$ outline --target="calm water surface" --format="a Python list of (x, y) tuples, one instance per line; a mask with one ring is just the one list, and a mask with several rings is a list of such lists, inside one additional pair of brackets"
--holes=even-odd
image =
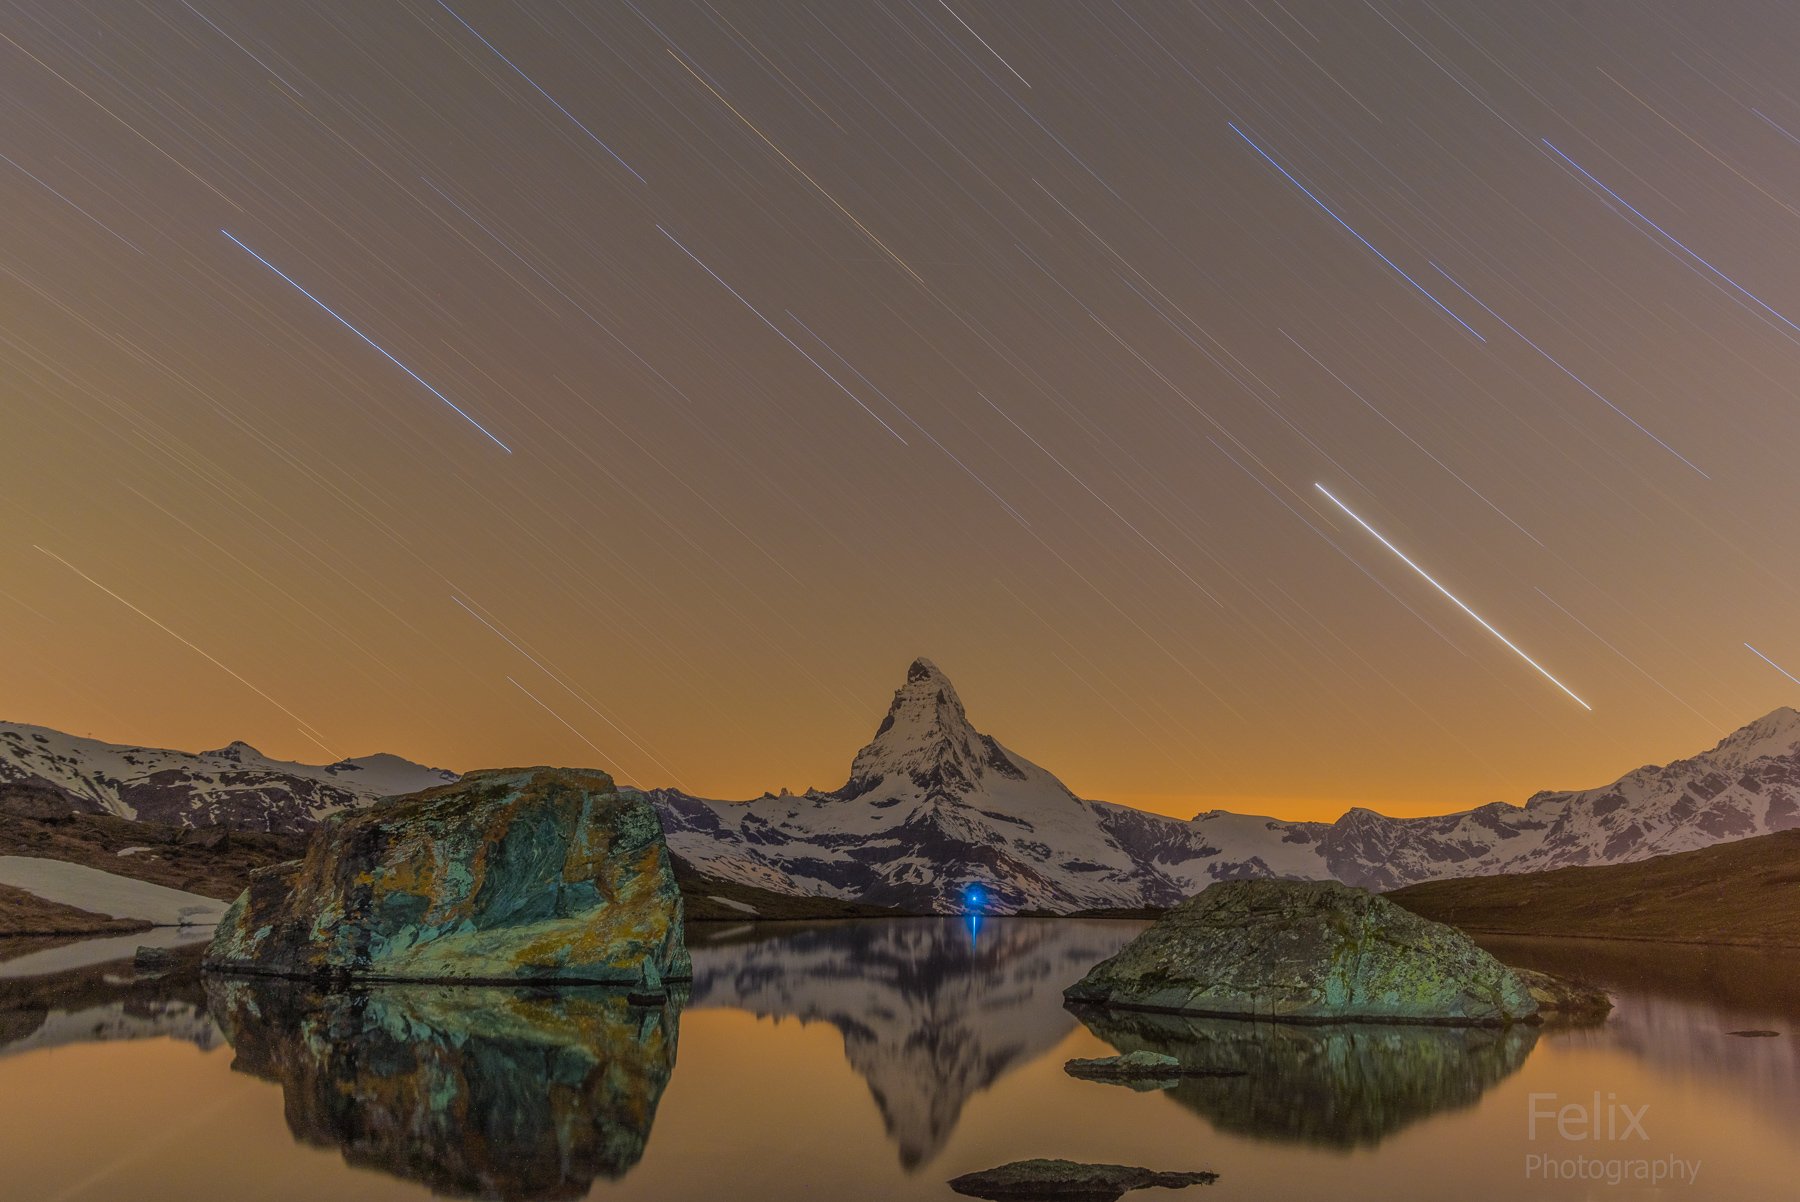
[[(0, 1195), (12, 1202), (130, 1198), (153, 1202), (353, 1202), (446, 1196), (626, 1200), (952, 1199), (947, 1178), (1017, 1158), (1045, 1155), (1219, 1172), (1219, 1182), (1178, 1196), (1199, 1199), (1525, 1199), (1800, 1200), (1800, 955), (1599, 942), (1491, 941), (1510, 962), (1580, 974), (1612, 988), (1619, 1006), (1603, 1027), (1474, 1032), (1426, 1028), (1282, 1027), (1172, 1019), (1079, 1017), (1062, 1008), (1060, 990), (1136, 933), (1135, 923), (1017, 920), (925, 920), (698, 928), (693, 991), (684, 1005), (638, 1007), (598, 991), (402, 988), (333, 995), (242, 981), (140, 978), (102, 953), (0, 963)], [(1144, 1047), (1244, 1073), (1142, 1092), (1067, 1077), (1064, 1060)], [(1679, 1174), (1652, 1187), (1631, 1173)], [(1778, 1030), (1772, 1039), (1729, 1035), (1744, 1029)], [(1548, 1179), (1584, 1167), (1587, 1180)]]

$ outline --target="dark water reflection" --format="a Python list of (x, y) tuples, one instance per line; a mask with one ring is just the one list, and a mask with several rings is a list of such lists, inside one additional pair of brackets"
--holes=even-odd
[(79, 1044), (159, 1038), (178, 1039), (208, 1051), (224, 1042), (210, 1015), (201, 978), (191, 963), (181, 972), (141, 975), (126, 961), (84, 966), (47, 975), (0, 979), (0, 1057)]
[[(1800, 951), (1601, 940), (1553, 940), (1495, 936), (1482, 938), (1483, 945), (1507, 962), (1598, 982), (1613, 994), (1618, 1007), (1603, 1027), (1555, 1033), (1560, 1047), (1616, 1050), (1676, 1077), (1718, 1082), (1780, 1114), (1800, 1117)], [(1774, 1038), (1745, 1038), (1732, 1031), (1777, 1030)], [(1791, 1196), (1800, 1202), (1799, 1183)]]
[[(648, 1008), (602, 990), (399, 987), (325, 993), (271, 981), (136, 974), (127, 960), (0, 982), (0, 1161), (29, 1197), (131, 1197), (162, 1202), (206, 1202), (214, 1197), (416, 1199), (428, 1194), (506, 1199), (786, 1199), (807, 1194), (911, 1201), (942, 1197), (949, 1175), (1039, 1154), (1221, 1171), (1220, 1190), (1241, 1198), (1588, 1198), (1593, 1186), (1525, 1179), (1519, 1165), (1546, 1144), (1522, 1142), (1527, 1098), (1548, 1091), (1579, 1098), (1604, 1090), (1653, 1107), (1656, 1151), (1706, 1162), (1704, 1182), (1667, 1195), (1604, 1187), (1606, 1198), (1771, 1198), (1800, 1174), (1800, 960), (1794, 954), (1559, 941), (1492, 940), (1505, 960), (1596, 980), (1619, 1000), (1611, 1020), (1593, 1029), (1288, 1026), (1064, 1009), (1060, 991), (1138, 931), (1124, 922), (910, 920), (698, 927), (691, 938), (696, 977), (685, 998)], [(100, 1103), (112, 1091), (137, 1099), (110, 1122), (148, 1124), (138, 1143), (169, 1150), (113, 1182), (90, 1174), (84, 1147), (28, 1135), (38, 1110), (69, 1089)], [(1065, 1076), (1062, 1059), (1146, 1048), (1240, 1076), (1190, 1078), (1143, 1094)], [(183, 1066), (187, 1105), (246, 1135), (173, 1141), (158, 1133), (166, 1073)], [(1748, 1027), (1782, 1031), (1774, 1040), (1732, 1036)], [(295, 1148), (329, 1150), (329, 1159), (294, 1160)], [(191, 1045), (190, 1064), (156, 1051)], [(675, 1072), (682, 1026), (689, 1047)]]
[(278, 981), (207, 977), (210, 1010), (237, 1054), (232, 1068), (281, 1085), (289, 1129), (303, 1143), (340, 1149), (347, 1162), (422, 1183), (443, 1196), (513, 1199), (572, 1199), (586, 1196), (595, 1180), (618, 1178), (643, 1156), (659, 1102), (675, 1064), (680, 1002), (645, 1008), (616, 993), (578, 989), (538, 991), (481, 987), (394, 987), (325, 994)]
[(1373, 1144), (1439, 1111), (1466, 1107), (1522, 1065), (1539, 1037), (1538, 1027), (1518, 1026), (1506, 1029), (1418, 1026), (1275, 1024), (1082, 1008), (1078, 1012), (1089, 1029), (1121, 1052), (1147, 1050), (1173, 1056), (1189, 1066), (1238, 1071), (1238, 1076), (1184, 1077), (1164, 1095), (1205, 1118), (1216, 1129), (1267, 1139), (1297, 1141), (1342, 1149)]
[(827, 1022), (842, 1033), (846, 1061), (867, 1083), (904, 1167), (913, 1168), (933, 1158), (951, 1134), (968, 1098), (1060, 1043), (1077, 1025), (1062, 1003), (1061, 990), (1136, 936), (1138, 924), (1041, 920), (990, 921), (973, 927), (963, 919), (921, 919), (895, 922), (849, 922), (781, 929), (742, 927), (700, 934), (690, 942), (695, 966), (693, 1006), (743, 1009), (764, 1017)]

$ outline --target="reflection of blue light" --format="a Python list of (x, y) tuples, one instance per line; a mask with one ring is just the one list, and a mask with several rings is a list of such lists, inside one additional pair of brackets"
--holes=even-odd
[(964, 915), (964, 923), (970, 935), (972, 945), (977, 942), (984, 917), (984, 908), (991, 902), (991, 896), (987, 888), (979, 883), (969, 883), (962, 889), (962, 900)]

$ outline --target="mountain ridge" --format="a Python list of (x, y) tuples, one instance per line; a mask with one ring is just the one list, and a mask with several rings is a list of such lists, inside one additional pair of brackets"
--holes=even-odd
[[(666, 788), (649, 789), (674, 854), (708, 878), (792, 896), (828, 898), (919, 912), (1127, 910), (1170, 905), (1218, 880), (1267, 876), (1331, 880), (1383, 891), (1434, 879), (1629, 862), (1800, 826), (1800, 711), (1783, 706), (1725, 736), (1710, 750), (1662, 765), (1643, 765), (1602, 786), (1538, 792), (1518, 806), (1500, 801), (1440, 815), (1396, 819), (1357, 805), (1332, 822), (1287, 820), (1212, 809), (1185, 820), (1075, 795), (1057, 776), (976, 729), (949, 678), (928, 659), (913, 660), (872, 738), (854, 755), (843, 787), (767, 794), (749, 801), (717, 801)], [(0, 723), (0, 783), (42, 781), (101, 813), (195, 826), (219, 824), (285, 833), (302, 832), (336, 809), (455, 780), (456, 774), (382, 754), (317, 766), (272, 760), (241, 740), (211, 752), (187, 753), (109, 744), (18, 724)]]
[(762, 888), (953, 912), (970, 906), (970, 889), (982, 890), (986, 909), (1062, 912), (1166, 906), (1219, 880), (1261, 876), (1332, 879), (1381, 891), (1433, 879), (1637, 860), (1800, 826), (1800, 712), (1784, 706), (1723, 737), (1712, 750), (1660, 765), (1644, 765), (1607, 784), (1587, 789), (1541, 791), (1519, 805), (1497, 802), (1439, 815), (1397, 819), (1357, 805), (1332, 822), (1286, 820), (1215, 809), (1181, 819), (1078, 796), (1052, 774), (975, 729), (951, 683), (930, 660), (915, 659), (872, 740), (855, 755), (847, 783), (839, 790), (768, 794), (748, 802), (717, 802), (669, 789), (652, 790), (675, 853), (715, 876)]
[(241, 739), (212, 750), (193, 752), (112, 743), (22, 723), (0, 722), (0, 783), (44, 782), (72, 795), (76, 808), (131, 819), (195, 826), (224, 825), (275, 833), (295, 833), (309, 829), (324, 815), (346, 807), (455, 781), (459, 775), (384, 753), (316, 765), (272, 759)]

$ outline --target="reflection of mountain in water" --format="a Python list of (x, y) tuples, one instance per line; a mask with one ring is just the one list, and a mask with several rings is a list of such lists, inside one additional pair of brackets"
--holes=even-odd
[(206, 1051), (220, 1045), (220, 1034), (207, 1011), (205, 997), (193, 963), (165, 976), (138, 975), (128, 961), (91, 966), (42, 976), (0, 980), (0, 1057), (71, 1044), (165, 1037), (190, 1042)]
[(1433, 1113), (1472, 1105), (1482, 1094), (1519, 1068), (1539, 1037), (1537, 1027), (1517, 1026), (1503, 1029), (1361, 1024), (1325, 1025), (1276, 1024), (1085, 1008), (1078, 1011), (1083, 1023), (1122, 1052), (1148, 1050), (1171, 1055), (1190, 1065), (1243, 1071), (1243, 1077), (1184, 1077), (1166, 1096), (1201, 1115), (1218, 1130), (1263, 1138), (1345, 1148), (1372, 1145)]
[(237, 1053), (234, 1068), (282, 1085), (289, 1128), (304, 1143), (340, 1148), (347, 1162), (422, 1183), (437, 1193), (508, 1200), (580, 1198), (588, 1193), (596, 1177), (619, 1178), (641, 1159), (659, 1100), (674, 1066), (679, 1005), (636, 1007), (619, 994), (583, 989), (533, 991), (507, 988), (405, 986), (326, 994), (284, 982), (207, 978), (212, 1011)]
[[(1800, 953), (1794, 950), (1646, 943), (1604, 940), (1555, 940), (1483, 936), (1482, 943), (1511, 963), (1591, 980), (1606, 987), (1616, 1000), (1612, 1017), (1603, 1027), (1547, 1033), (1558, 1044), (1617, 1048), (1667, 1071), (1723, 1083), (1737, 1093), (1757, 1099), (1774, 1114), (1800, 1115)], [(1779, 1038), (1737, 1038), (1730, 1030), (1771, 1029), (1782, 1032)]]
[(742, 1008), (757, 1015), (829, 1022), (841, 1032), (850, 1065), (866, 1079), (905, 1167), (916, 1168), (934, 1157), (951, 1134), (967, 1098), (1058, 1044), (1076, 1024), (1062, 1007), (1061, 990), (1101, 959), (1113, 954), (1140, 929), (1124, 922), (1015, 919), (989, 920), (976, 935), (959, 919), (819, 924), (735, 943), (690, 944), (694, 965), (693, 1005)]

